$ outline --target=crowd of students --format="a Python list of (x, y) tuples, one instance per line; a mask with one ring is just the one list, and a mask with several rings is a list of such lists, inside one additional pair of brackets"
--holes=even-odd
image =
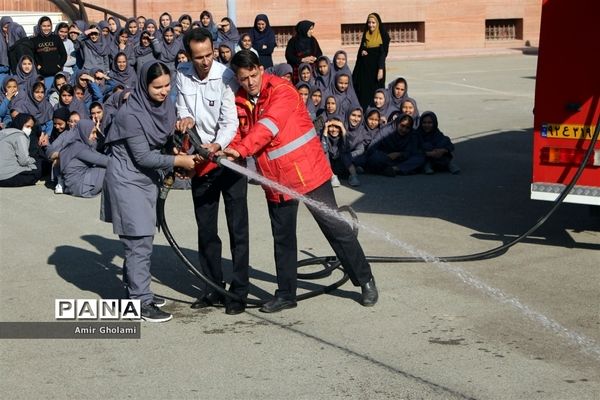
[[(258, 14), (249, 33), (239, 32), (233, 20), (226, 17), (216, 23), (210, 11), (202, 11), (199, 21), (186, 14), (175, 20), (166, 11), (156, 20), (140, 17), (128, 19), (122, 27), (119, 18), (110, 17), (105, 21), (89, 25), (82, 21), (53, 24), (49, 17), (40, 18), (32, 36), (28, 37), (22, 27), (7, 16), (0, 18), (0, 186), (34, 185), (43, 175), (48, 175), (56, 193), (65, 193), (82, 197), (93, 197), (101, 191), (107, 161), (104, 138), (111, 126), (117, 110), (126, 102), (130, 92), (136, 85), (141, 67), (150, 60), (158, 60), (168, 66), (172, 75), (190, 59), (183, 46), (183, 34), (196, 27), (204, 27), (210, 31), (214, 41), (214, 57), (226, 66), (237, 51), (246, 48), (256, 53), (268, 73), (287, 78), (294, 84), (304, 100), (335, 174), (331, 182), (338, 187), (340, 177), (353, 186), (361, 185), (358, 175), (365, 172), (392, 176), (423, 172), (427, 174), (445, 170), (455, 173), (460, 171), (453, 159), (454, 148), (449, 138), (440, 131), (436, 114), (430, 111), (419, 114), (416, 100), (408, 96), (408, 84), (406, 78), (393, 79), (385, 89), (385, 58), (390, 40), (378, 15), (372, 13), (367, 20), (355, 70), (349, 69), (347, 52), (339, 50), (330, 58), (322, 54), (317, 40), (313, 35), (314, 23), (306, 20), (297, 23), (296, 34), (286, 46), (286, 63), (274, 65), (272, 55), (276, 45), (274, 32), (266, 15)], [(369, 54), (373, 54), (376, 48), (374, 85), (365, 85), (364, 64)], [(176, 89), (171, 89), (170, 98), (176, 99)]]

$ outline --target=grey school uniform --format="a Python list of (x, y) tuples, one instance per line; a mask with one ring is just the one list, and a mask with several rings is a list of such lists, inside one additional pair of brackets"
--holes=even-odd
[[(77, 40), (74, 44), (75, 48), (81, 52), (84, 62), (81, 69), (85, 71), (91, 71), (96, 68), (98, 68), (105, 72), (109, 70), (108, 47), (101, 42), (103, 39), (99, 37), (98, 42), (94, 43), (88, 38), (84, 34), (80, 34)], [(89, 45), (84, 42), (88, 41)]]
[(95, 128), (95, 124), (93, 121), (84, 119), (79, 122), (74, 130), (61, 134), (57, 140), (53, 143), (52, 149), (59, 152), (60, 171), (66, 188), (66, 193), (79, 197), (90, 198), (99, 194), (102, 188), (108, 157), (96, 151), (96, 140), (90, 141), (89, 138), (90, 134)]
[(151, 62), (142, 66), (136, 86), (127, 100), (119, 109), (112, 125), (106, 136), (106, 144), (110, 146), (109, 157), (104, 186), (101, 217), (104, 221), (112, 222), (114, 233), (118, 235), (125, 248), (124, 280), (129, 298), (138, 299), (145, 305), (153, 302), (153, 294), (150, 288), (151, 276), (150, 272), (153, 238), (156, 231), (156, 208), (158, 193), (159, 171), (172, 168), (175, 156), (160, 154), (160, 150), (164, 145), (174, 129), (176, 118), (173, 104), (168, 99), (159, 105), (149, 99), (147, 77), (150, 69), (155, 63)]
[(77, 197), (90, 198), (99, 194), (102, 189), (108, 160), (107, 156), (91, 149), (83, 151), (64, 168), (62, 173), (67, 193)]
[[(151, 236), (155, 234), (157, 222), (156, 217), (156, 206), (158, 195), (159, 173), (156, 169), (167, 169), (173, 166), (173, 156), (161, 155), (158, 148), (151, 149), (142, 132), (142, 136), (131, 137), (112, 143), (105, 178), (104, 213), (103, 220), (113, 224), (113, 232), (118, 235), (131, 236)], [(145, 158), (138, 159), (144, 166), (140, 165), (132, 156), (145, 154)]]

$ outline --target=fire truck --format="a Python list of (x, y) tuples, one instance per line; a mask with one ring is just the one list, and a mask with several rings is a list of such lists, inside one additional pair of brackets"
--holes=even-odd
[[(600, 1), (594, 0), (543, 0), (535, 94), (533, 152), (533, 175), (531, 190), (531, 199), (554, 201), (573, 179), (591, 144), (600, 116), (600, 39), (597, 20), (600, 15)], [(578, 180), (564, 200), (566, 202), (600, 206), (600, 140), (595, 143), (592, 152)]]

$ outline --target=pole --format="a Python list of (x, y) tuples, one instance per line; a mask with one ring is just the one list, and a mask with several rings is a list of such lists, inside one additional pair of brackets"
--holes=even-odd
[(236, 5), (236, 0), (227, 0), (227, 14), (229, 19), (231, 19), (237, 26), (237, 22), (236, 18), (237, 14)]

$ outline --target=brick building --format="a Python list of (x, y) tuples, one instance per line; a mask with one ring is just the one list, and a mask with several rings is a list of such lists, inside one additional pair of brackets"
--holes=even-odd
[[(228, 14), (228, 4), (235, 4), (235, 21), (241, 32), (252, 26), (256, 14), (261, 13), (267, 14), (277, 34), (278, 47), (275, 58), (282, 57), (283, 50), (298, 20), (307, 19), (315, 22), (315, 34), (325, 54), (331, 55), (338, 49), (345, 49), (352, 58), (355, 53), (367, 15), (371, 12), (378, 12), (387, 26), (392, 40), (390, 51), (391, 56), (406, 52), (451, 51), (462, 49), (516, 48), (528, 45), (537, 46), (540, 26), (541, 0), (415, 0), (369, 2), (353, 0), (297, 0), (275, 1), (258, 0), (216, 1), (182, 0), (177, 2), (162, 0), (96, 0), (91, 4), (86, 2), (89, 21), (95, 21), (105, 18), (105, 12), (92, 9), (96, 7), (105, 8), (124, 16), (143, 15), (157, 20), (161, 12), (168, 11), (175, 19), (185, 12), (197, 20), (202, 9), (211, 11), (217, 21)], [(34, 0), (2, 0), (2, 15), (12, 15), (16, 12), (55, 12), (60, 10), (52, 1)]]

